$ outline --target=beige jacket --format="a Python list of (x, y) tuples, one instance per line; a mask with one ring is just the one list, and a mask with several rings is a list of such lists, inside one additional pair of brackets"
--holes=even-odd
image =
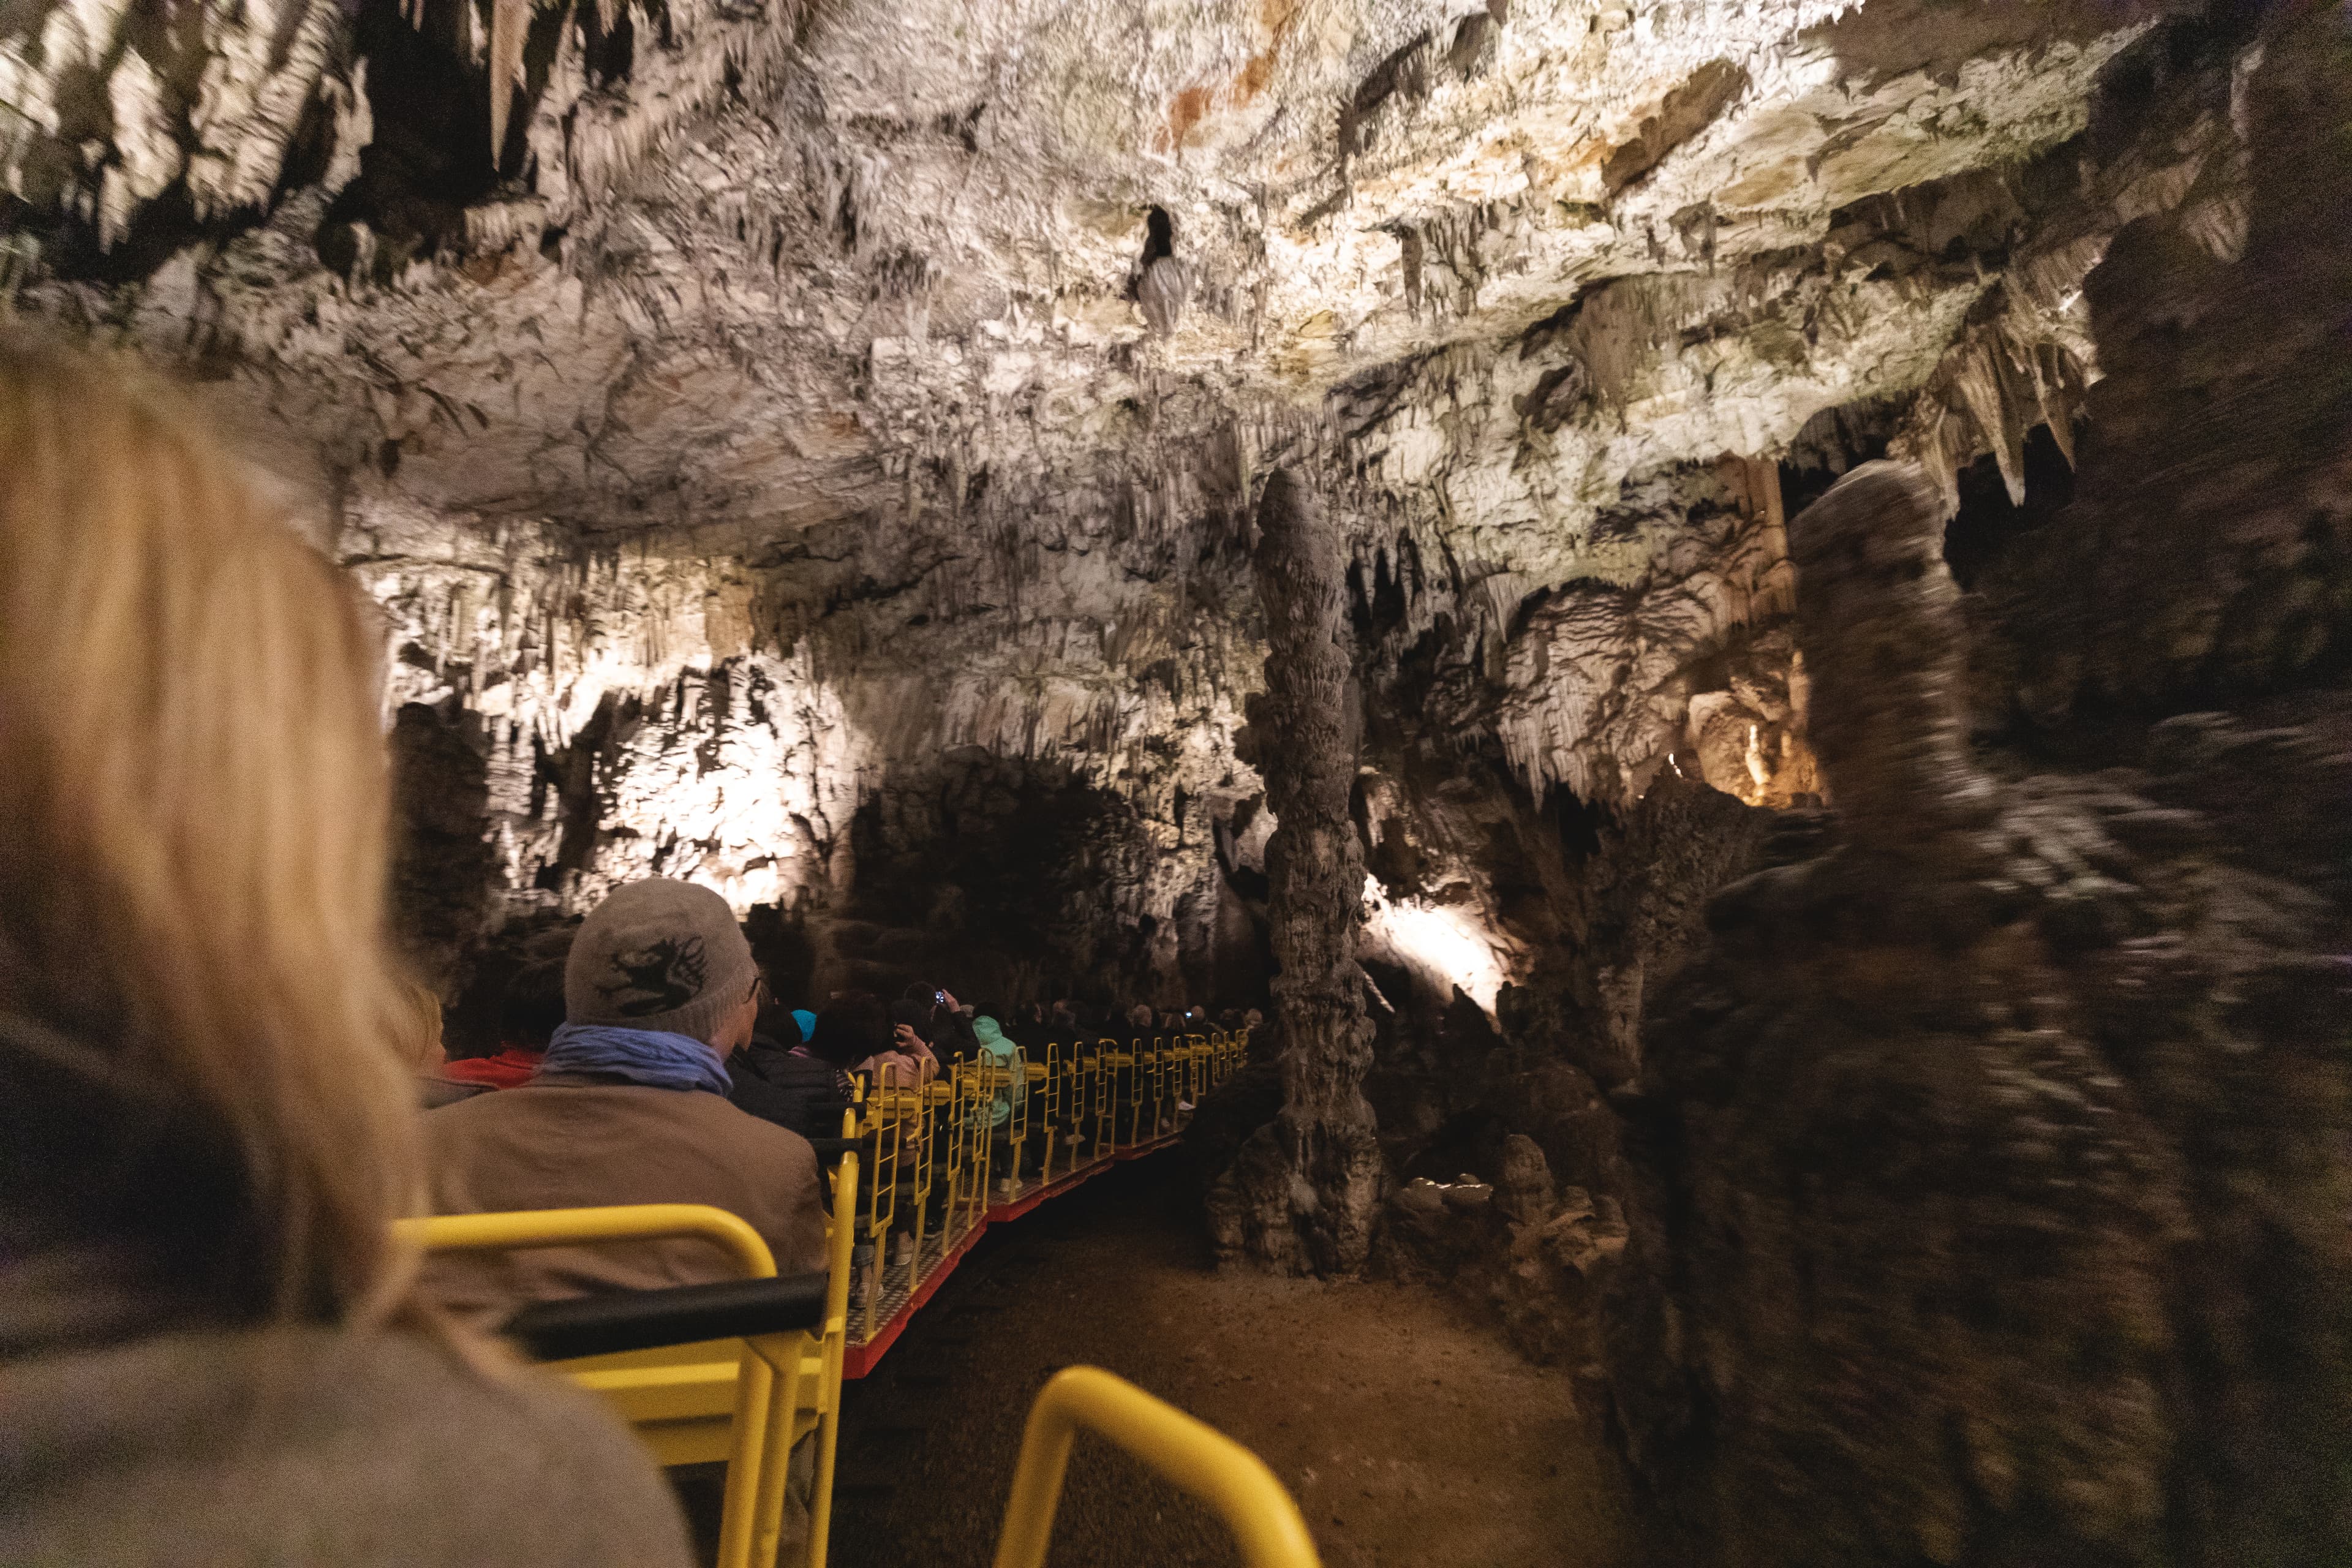
[(675, 1499), (635, 1437), (603, 1404), (550, 1374), (524, 1369), (488, 1379), (423, 1335), (289, 1328), (175, 1334), (0, 1363), (0, 1562), (17, 1568), (687, 1568), (694, 1560)]
[[(746, 1113), (718, 1094), (622, 1084), (535, 1081), (436, 1110), (425, 1115), (433, 1212), (446, 1214), (650, 1203), (704, 1203), (740, 1215), (768, 1241), (780, 1274), (822, 1271), (826, 1262), (819, 1169), (811, 1145), (800, 1135)], [(427, 1261), (428, 1291), (455, 1310), (499, 1318), (529, 1302), (613, 1289), (701, 1283), (738, 1277), (730, 1258), (713, 1242), (686, 1237), (678, 1240), (436, 1256)]]

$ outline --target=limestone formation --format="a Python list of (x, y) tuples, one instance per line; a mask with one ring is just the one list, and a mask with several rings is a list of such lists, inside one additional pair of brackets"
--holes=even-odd
[[(1232, 540), (1255, 466), (1290, 452), (1341, 519), (1370, 597), (1411, 584), (1382, 664), (1430, 636), (1491, 687), (1449, 724), (1498, 736), (1528, 785), (1622, 806), (1677, 769), (1775, 805), (1811, 790), (1768, 547), (1685, 482), (1729, 455), (1757, 471), (1823, 410), (1921, 393), (1903, 438), (1942, 472), (2071, 414), (2095, 369), (2080, 283), (2116, 226), (2184, 205), (2221, 224), (2237, 136), (2229, 116), (2188, 112), (2113, 145), (2084, 139), (2100, 83), (2167, 43), (2168, 4), (2071, 2), (1991, 20), (1918, 0), (1665, 7), (1232, 5), (1163, 16), (1118, 5), (880, 5), (631, 7), (371, 0), (358, 6), (205, 8), (198, 33), (154, 35), (122, 4), (19, 6), (0, 28), (0, 172), (7, 185), (5, 281), (22, 309), (186, 362), (274, 462), (336, 510), (344, 551), (399, 623), (401, 700), (455, 701), (485, 720), (500, 920), (576, 905), (658, 852), (723, 881), (740, 905), (818, 900), (839, 825), (880, 778), (970, 745), (1075, 773), (1137, 814), (1139, 837), (1184, 862), (1120, 915), (1192, 932), (1130, 981), (1172, 989), (1219, 870), (1207, 831), (1259, 794), (1227, 741), (1258, 675), (1252, 594)], [(597, 750), (612, 815), (562, 854), (529, 821), (533, 760), (570, 754), (610, 697), (646, 743)], [(676, 695), (721, 668), (776, 694), (774, 724)], [(644, 806), (677, 773), (692, 757), (698, 808), (657, 823)], [(741, 826), (778, 804), (808, 826), (751, 843)], [(1707, 666), (1754, 634), (1759, 657), (1718, 685)], [(1140, 743), (1146, 732), (1184, 736), (1174, 766)]]
[(1992, 785), (1968, 755), (1958, 592), (1942, 558), (1943, 516), (1937, 492), (1917, 470), (1883, 462), (1855, 468), (1800, 518), (1791, 532), (1798, 579), (1798, 629), (1811, 677), (1809, 734), (1813, 750), (1833, 784), (1842, 825), (1857, 845), (1882, 853), (1920, 852), (1946, 860), (1964, 860), (1978, 849), (1972, 837), (1989, 824), (1996, 808)]
[(1344, 637), (1342, 562), (1334, 521), (1286, 469), (1270, 474), (1256, 517), (1260, 537), (1255, 566), (1268, 641), (1265, 692), (1253, 727), (1270, 808), (1278, 823), (1265, 847), (1272, 952), (1279, 966), (1272, 989), (1282, 1037), (1282, 1109), (1241, 1151), (1235, 1172), (1244, 1210), (1242, 1248), (1251, 1258), (1279, 1268), (1322, 1273), (1354, 1271), (1367, 1259), (1382, 1172), (1373, 1115), (1360, 1089), (1371, 1056), (1357, 952), (1363, 856), (1349, 807), (1360, 732), (1360, 704)]
[[(1777, 452), (1824, 410), (1919, 394), (1905, 439), (1945, 470), (2067, 414), (2095, 369), (2080, 283), (2119, 224), (2177, 208), (2224, 231), (2239, 128), (2192, 95), (2138, 136), (2090, 137), (2103, 81), (2174, 47), (2165, 4), (2072, 3), (1990, 21), (1916, 0), (1667, 7), (1228, 5), (1163, 15), (1119, 5), (898, 4), (524, 7), (471, 0), (199, 8), (200, 26), (158, 32), (137, 6), (20, 5), (0, 21), (0, 280), (20, 310), (181, 363), (316, 509), (391, 622), (394, 704), (434, 707), (477, 753), (412, 800), (479, 799), (492, 886), (445, 931), (555, 919), (648, 869), (696, 876), (759, 910), (825, 984), (949, 952), (1001, 926), (1025, 933), (971, 979), (983, 989), (1088, 984), (1165, 1000), (1263, 971), (1264, 785), (1232, 744), (1263, 658), (1244, 527), (1255, 472), (1279, 453), (1322, 495), (1344, 533), (1370, 702), (1411, 721), (1377, 742), (1386, 799), (1421, 798), (1447, 757), (1494, 748), (1527, 794), (1631, 810), (1660, 779), (1689, 777), (1773, 806), (1815, 793), (1771, 475)], [(1540, 927), (1475, 852), (1435, 834), (1423, 877), (1384, 878), (1368, 911), (1367, 957), (1486, 1008), (1538, 959)], [(1057, 917), (991, 921), (982, 886), (1035, 852), (1024, 814), (1070, 791), (1087, 848)], [(861, 858), (858, 823), (986, 842), (943, 874), (926, 847)], [(1417, 805), (1369, 826), (1410, 847)]]
[[(2347, 916), (2341, 854), (2309, 814), (2352, 784), (2342, 692), (2307, 689), (2276, 728), (2198, 714), (2107, 738), (2133, 764), (1997, 783), (1967, 749), (1959, 616), (1936, 551), (1934, 487), (1901, 468), (1857, 470), (1791, 525), (1812, 734), (1838, 819), (1713, 901), (1707, 946), (1648, 1009), (1641, 1082), (1622, 1121), (1631, 1240), (1606, 1309), (1605, 1402), (1630, 1455), (1701, 1561), (1745, 1563), (2297, 1563), (2345, 1553), (2352, 1268), (2342, 1223), (2352, 1185), (2343, 1139), (2352, 1085), (2341, 1047)], [(2232, 585), (2166, 574), (2161, 600), (2105, 597), (2116, 576), (2094, 573), (2012, 585), (2006, 612), (2050, 626), (2122, 624)], [(2306, 18), (2271, 37), (2273, 62), (2342, 48), (2329, 25)], [(2306, 453), (2245, 442), (2236, 460), (2305, 483)], [(2136, 549), (2200, 523), (2158, 510), (2135, 516)], [(2227, 305), (2194, 291), (2175, 302), (2184, 320), (2226, 321)], [(2244, 703), (2279, 667), (2239, 668)], [(2273, 88), (2313, 80), (2289, 62)]]
[[(2352, 189), (2352, 63), (2338, 6), (2313, 5), (2299, 26), (2273, 29), (2241, 56), (2229, 85), (2238, 157), (2204, 174), (2199, 199), (2141, 218), (2121, 233), (2084, 290), (2107, 376), (2086, 395), (2079, 504), (2065, 529), (2033, 534), (1989, 584), (1988, 660), (1995, 723), (2017, 715), (2043, 727), (2064, 723), (2078, 706), (2157, 713), (2221, 693), (2293, 686), (2344, 663), (2352, 645), (2352, 384), (2339, 370), (2352, 316), (2352, 255), (2336, 234), (2344, 192)], [(2076, 582), (2080, 593), (2051, 598), (2037, 590), (2051, 576)]]

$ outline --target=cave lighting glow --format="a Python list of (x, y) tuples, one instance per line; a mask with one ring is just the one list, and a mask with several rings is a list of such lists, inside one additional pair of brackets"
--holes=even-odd
[(1412, 966), (1460, 990), (1491, 1016), (1499, 989), (1508, 975), (1492, 938), (1474, 913), (1459, 907), (1436, 905), (1419, 900), (1391, 900), (1375, 878), (1367, 875), (1364, 898), (1366, 929)]

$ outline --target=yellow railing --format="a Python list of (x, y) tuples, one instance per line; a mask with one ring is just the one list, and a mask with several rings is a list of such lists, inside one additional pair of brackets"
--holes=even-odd
[(400, 1220), (394, 1226), (396, 1237), (425, 1251), (502, 1250), (635, 1239), (655, 1239), (700, 1235), (730, 1252), (742, 1278), (773, 1278), (776, 1272), (770, 1248), (750, 1224), (726, 1211), (701, 1205), (665, 1204), (458, 1215)]
[(1234, 1537), (1246, 1568), (1318, 1568), (1318, 1556), (1295, 1501), (1265, 1465), (1250, 1450), (1189, 1415), (1099, 1368), (1075, 1365), (1054, 1375), (1035, 1400), (1029, 1414), (993, 1568), (1044, 1568), (1073, 1439), (1084, 1428), (1113, 1442), (1214, 1510)]
[[(1246, 1036), (1219, 1031), (1206, 1035), (1073, 1040), (1047, 1045), (1039, 1058), (1016, 1047), (1009, 1063), (984, 1053), (952, 1064), (928, 1083), (912, 1082), (888, 1068), (872, 1084), (861, 1074), (852, 1136), (861, 1140), (873, 1177), (870, 1201), (860, 1216), (860, 1237), (871, 1248), (872, 1264), (859, 1279), (854, 1305), (859, 1344), (874, 1339), (889, 1315), (982, 1225), (992, 1208), (1167, 1136), (1240, 1059)], [(1034, 1173), (1026, 1168), (1032, 1142), (1042, 1145)], [(1002, 1128), (993, 1120), (1001, 1099), (1011, 1105)]]
[[(834, 1213), (828, 1244), (829, 1275), (823, 1322), (814, 1335), (796, 1331), (746, 1337), (731, 1380), (713, 1372), (706, 1346), (688, 1346), (558, 1364), (582, 1367), (576, 1381), (628, 1406), (675, 1388), (683, 1398), (662, 1404), (665, 1417), (684, 1410), (707, 1423), (724, 1419), (728, 1469), (716, 1562), (719, 1568), (765, 1568), (775, 1562), (781, 1535), (792, 1447), (803, 1431), (818, 1439), (807, 1558), (808, 1568), (825, 1568), (858, 1176), (858, 1156), (846, 1153), (834, 1179)], [(434, 1216), (396, 1222), (395, 1236), (425, 1251), (510, 1249), (699, 1236), (722, 1247), (743, 1279), (774, 1278), (772, 1253), (754, 1229), (735, 1215), (703, 1205), (667, 1204)]]
[[(559, 1364), (646, 1422), (639, 1428), (667, 1463), (726, 1457), (730, 1464), (718, 1561), (719, 1568), (758, 1568), (775, 1560), (791, 1447), (803, 1435), (818, 1438), (808, 1568), (824, 1568), (845, 1348), (859, 1345), (859, 1372), (870, 1365), (877, 1329), (945, 1266), (1001, 1198), (1064, 1183), (1164, 1138), (1246, 1060), (1247, 1030), (1081, 1040), (1048, 1044), (1039, 1060), (1017, 1048), (1009, 1065), (982, 1055), (927, 1083), (858, 1075), (842, 1131), (856, 1144), (836, 1174), (825, 1321), (821, 1334), (759, 1336), (728, 1362), (719, 1344), (680, 1348), (693, 1366), (652, 1352)], [(1039, 1568), (1073, 1432), (1082, 1425), (1112, 1438), (1217, 1509), (1233, 1529), (1252, 1568), (1295, 1568), (1316, 1560), (1288, 1498), (1253, 1456), (1201, 1424), (1101, 1372), (1076, 1368), (1050, 1383), (1032, 1415), (997, 1568)], [(428, 1249), (523, 1247), (701, 1235), (723, 1248), (742, 1278), (772, 1278), (774, 1261), (757, 1232), (737, 1216), (696, 1205), (656, 1205), (440, 1217), (400, 1222), (402, 1238)], [(853, 1258), (862, 1240), (873, 1254), (852, 1298)], [(1030, 1139), (1042, 1142), (1036, 1173), (1023, 1169)], [(1000, 1094), (1012, 1105), (1003, 1129), (992, 1117)], [(894, 1266), (888, 1250), (895, 1238), (911, 1249)], [(859, 1191), (861, 1159), (871, 1184)]]

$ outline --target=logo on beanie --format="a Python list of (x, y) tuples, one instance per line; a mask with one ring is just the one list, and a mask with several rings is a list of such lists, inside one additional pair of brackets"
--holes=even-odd
[(643, 1017), (674, 1011), (695, 1000), (704, 986), (708, 966), (703, 939), (698, 934), (677, 938), (666, 938), (646, 948), (615, 953), (611, 963), (622, 978), (618, 983), (597, 987), (623, 1017)]

